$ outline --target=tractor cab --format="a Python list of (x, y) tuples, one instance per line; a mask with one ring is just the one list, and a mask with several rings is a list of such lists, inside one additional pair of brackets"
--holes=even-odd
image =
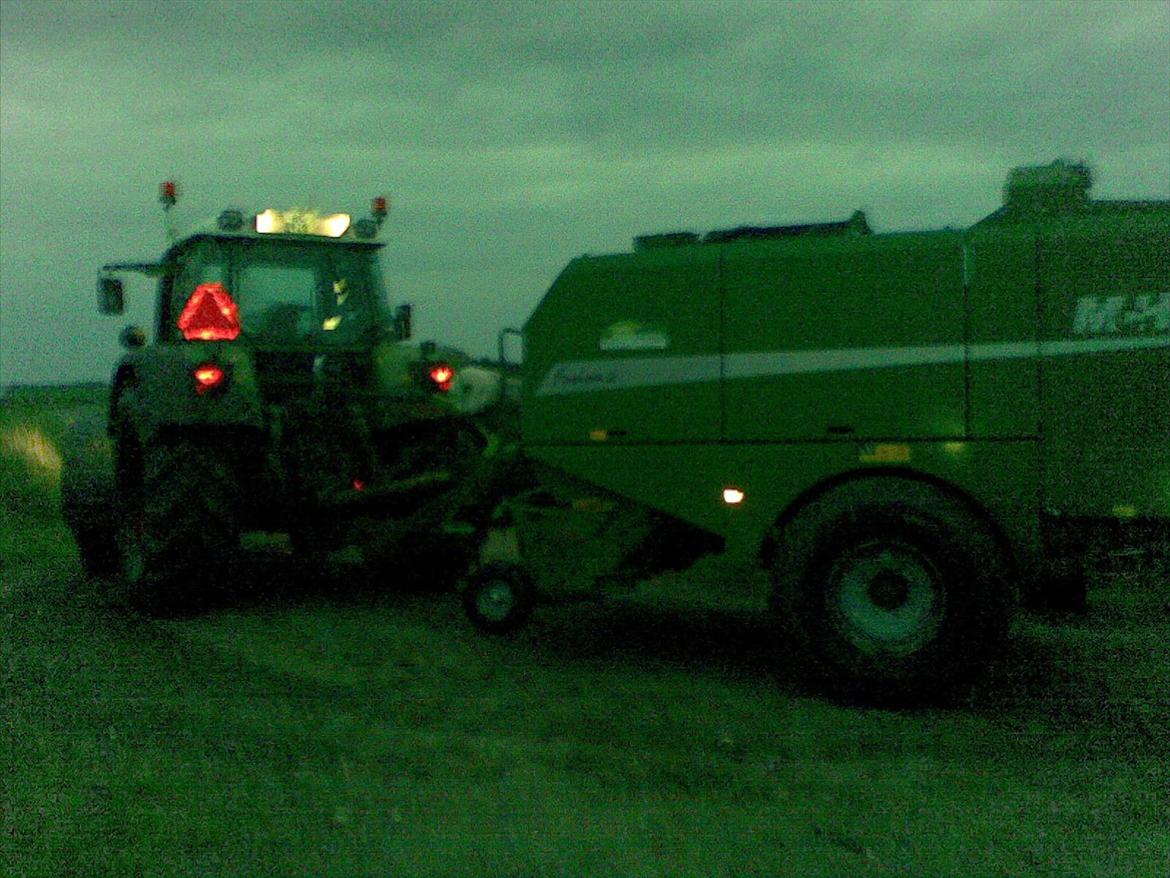
[[(393, 317), (387, 315), (378, 252), (385, 242), (376, 239), (387, 212), (385, 197), (374, 198), (370, 217), (353, 222), (349, 213), (324, 214), (304, 209), (278, 210), (270, 208), (246, 216), (240, 209), (225, 209), (214, 221), (198, 226), (173, 242), (158, 263), (114, 263), (103, 266), (98, 283), (99, 310), (110, 315), (123, 312), (122, 272), (137, 272), (160, 278), (155, 338), (161, 343), (232, 341), (240, 337), (258, 347), (333, 348), (364, 344), (389, 336), (402, 341), (410, 336), (409, 306), (402, 306)], [(174, 184), (164, 184), (163, 202), (168, 206), (174, 203)]]

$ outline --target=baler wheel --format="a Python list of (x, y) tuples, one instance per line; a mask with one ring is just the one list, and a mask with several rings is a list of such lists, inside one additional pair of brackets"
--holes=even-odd
[(777, 533), (773, 566), (773, 607), (780, 613), (781, 621), (823, 680), (848, 692), (881, 700), (931, 699), (963, 685), (988, 661), (1005, 637), (1014, 600), (1001, 550), (988, 524), (966, 506), (930, 484), (892, 477), (859, 479), (833, 489), (814, 500)]
[(472, 623), (483, 630), (492, 633), (507, 633), (522, 627), (530, 615), (533, 607), (533, 589), (530, 578), (518, 564), (495, 562), (484, 565), (473, 572), (462, 592), (462, 600), (465, 611)]

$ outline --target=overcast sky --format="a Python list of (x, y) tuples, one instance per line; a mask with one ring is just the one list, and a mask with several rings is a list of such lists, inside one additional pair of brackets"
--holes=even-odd
[(1008, 168), (1063, 157), (1092, 162), (1096, 197), (1170, 198), (1170, 2), (979, 3), (565, 2), (75, 2), (0, 0), (0, 383), (105, 380), (117, 354), (116, 333), (127, 321), (149, 325), (151, 287), (135, 284), (125, 318), (100, 317), (95, 310), (95, 269), (108, 260), (156, 258), (165, 242), (156, 189), (165, 177), (181, 182), (178, 225), (215, 215), (222, 207), (307, 206), (364, 213), (372, 194), (392, 199), (384, 261), (391, 301), (415, 303), (420, 334), (479, 353), (492, 351), (498, 327), (521, 324), (566, 261), (578, 254), (626, 250), (637, 233), (840, 219), (863, 207), (876, 231), (969, 225), (997, 207)]

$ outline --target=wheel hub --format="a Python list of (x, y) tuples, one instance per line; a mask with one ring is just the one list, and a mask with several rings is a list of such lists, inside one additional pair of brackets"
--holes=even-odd
[(515, 603), (512, 587), (508, 583), (501, 581), (493, 581), (480, 591), (476, 599), (477, 608), (483, 617), (494, 622), (500, 622), (507, 618)]
[(937, 570), (929, 558), (914, 546), (905, 543), (882, 540), (860, 544), (840, 556), (830, 571), (829, 589), (826, 595), (831, 615), (841, 633), (862, 652), (909, 654), (931, 640), (939, 629), (945, 606), (945, 592)]
[(911, 585), (907, 578), (899, 573), (892, 570), (881, 570), (871, 580), (869, 586), (869, 598), (877, 607), (889, 611), (895, 610), (906, 603), (910, 595)]

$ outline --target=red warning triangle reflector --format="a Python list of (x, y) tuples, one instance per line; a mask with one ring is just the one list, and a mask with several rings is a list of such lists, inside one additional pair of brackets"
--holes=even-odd
[(237, 305), (222, 284), (214, 282), (198, 285), (185, 305), (177, 323), (186, 340), (221, 341), (235, 340), (240, 332)]

